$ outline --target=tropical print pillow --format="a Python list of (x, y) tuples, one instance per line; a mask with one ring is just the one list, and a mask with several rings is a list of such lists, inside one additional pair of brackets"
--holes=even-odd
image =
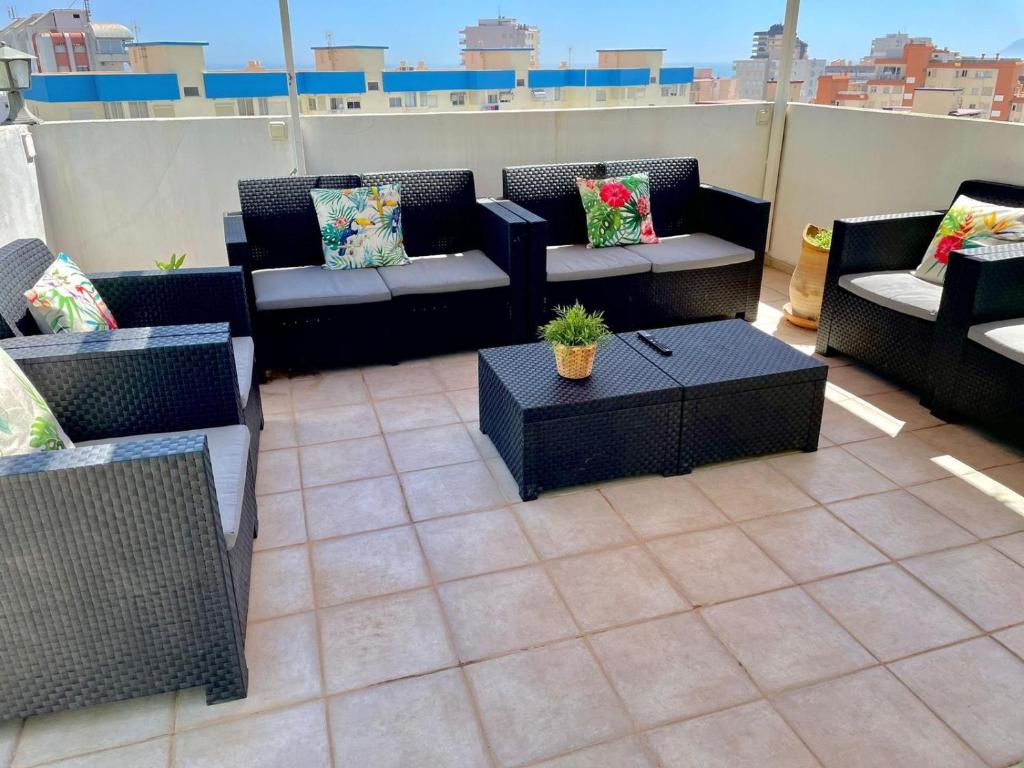
[(601, 179), (576, 179), (586, 216), (588, 235), (591, 246), (596, 248), (620, 245), (645, 243), (649, 244), (658, 243), (651, 216), (649, 175), (644, 172), (626, 176)]
[(31, 289), (24, 294), (29, 303), (29, 309), (41, 331), (49, 333), (110, 330), (118, 327), (112, 314), (92, 283), (76, 264), (62, 251)]
[(951, 251), (1024, 241), (1024, 209), (999, 206), (985, 203), (961, 194), (954, 202), (943, 218), (936, 233), (927, 250), (924, 259), (915, 271), (915, 276), (941, 285), (944, 279)]
[(410, 263), (404, 247), (401, 217), (400, 183), (347, 189), (311, 189), (320, 227), (326, 269), (351, 269), (403, 265)]
[(0, 457), (32, 452), (55, 450), (74, 447), (62, 430), (52, 412), (32, 383), (26, 378), (18, 366), (5, 350), (0, 349)]

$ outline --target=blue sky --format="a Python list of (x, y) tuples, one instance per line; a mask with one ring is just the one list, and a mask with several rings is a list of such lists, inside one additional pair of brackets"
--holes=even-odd
[[(291, 0), (294, 41), (298, 66), (312, 65), (311, 46), (324, 44), (325, 32), (332, 32), (334, 43), (389, 45), (388, 63), (424, 60), (433, 68), (458, 64), (458, 30), (480, 16), (495, 16), (498, 12), (541, 27), (542, 65), (557, 66), (573, 46), (573, 64), (592, 63), (598, 47), (665, 47), (665, 63), (719, 62), (749, 55), (751, 33), (783, 18), (784, 0), (670, 0), (505, 0), (501, 3), (476, 0), (394, 0), (378, 3), (359, 3), (342, 0)], [(895, 30), (933, 37), (937, 42), (969, 54), (997, 52), (1024, 35), (1024, 0), (802, 0), (799, 35), (809, 43), (812, 56), (827, 58), (857, 58), (868, 53), (870, 38)], [(282, 65), (277, 1), (266, 0), (93, 0), (93, 18), (139, 25), (141, 40), (199, 39), (211, 42), (206, 57), (210, 68), (238, 66), (255, 57), (268, 66)], [(12, 0), (21, 13), (51, 7), (58, 3)]]

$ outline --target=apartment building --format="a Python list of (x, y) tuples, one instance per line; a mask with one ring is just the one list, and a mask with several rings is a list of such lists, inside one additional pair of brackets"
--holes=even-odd
[(474, 68), (471, 53), (478, 50), (501, 49), (528, 49), (530, 53), (529, 59), (531, 68), (538, 68), (540, 64), (540, 31), (538, 27), (520, 23), (514, 18), (500, 16), (496, 18), (480, 18), (476, 25), (468, 26), (459, 31), (461, 37), (459, 43), (463, 50), (461, 64), (466, 68)]
[(133, 33), (121, 24), (92, 21), (88, 8), (67, 8), (48, 11), (14, 19), (0, 30), (0, 39), (16, 49), (31, 53), (37, 58), (33, 62), (33, 71), (43, 73), (59, 73), (105, 71), (123, 71), (129, 62), (125, 44), (133, 39)]
[(1024, 121), (1024, 108), (1020, 105), (1024, 96), (1024, 60), (1015, 58), (967, 57), (946, 48), (941, 49), (929, 42), (908, 42), (898, 57), (881, 57), (870, 59), (868, 75), (840, 74), (825, 74), (817, 80), (815, 103), (885, 110), (979, 118), (1001, 121)]
[[(386, 46), (330, 46), (313, 48), (315, 69), (295, 73), (302, 114), (362, 113), (387, 114), (410, 112), (657, 105), (690, 103), (693, 67), (663, 67), (663, 49), (611, 49), (599, 51), (596, 68), (531, 69), (530, 49), (481, 49), (474, 52), (474, 68), (434, 71), (423, 67), (388, 69), (385, 64)], [(244, 70), (208, 71), (205, 66), (205, 42), (161, 41), (129, 44), (130, 73), (37, 74), (26, 96), (34, 112), (43, 120), (120, 119), (124, 118), (279, 115), (288, 114), (286, 73), (252, 65)]]
[(737, 80), (733, 78), (724, 78), (714, 76), (712, 68), (708, 67), (697, 67), (694, 72), (694, 78), (690, 88), (692, 103), (711, 103), (737, 100)]
[(872, 39), (869, 57), (873, 59), (878, 58), (900, 58), (905, 46), (912, 43), (919, 44), (931, 44), (932, 40), (928, 37), (913, 37), (905, 33), (896, 32)]
[[(741, 99), (761, 100), (768, 98), (769, 83), (777, 81), (780, 75), (779, 68), (783, 50), (784, 28), (782, 24), (774, 24), (767, 30), (754, 32), (750, 59), (737, 59), (733, 63), (735, 73), (737, 97)], [(808, 58), (808, 44), (796, 37), (790, 78), (791, 82), (800, 81), (799, 101), (811, 101), (815, 97), (817, 80), (825, 72), (826, 60)]]

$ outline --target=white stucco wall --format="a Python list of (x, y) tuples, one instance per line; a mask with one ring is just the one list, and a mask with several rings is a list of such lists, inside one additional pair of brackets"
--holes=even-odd
[(23, 126), (2, 126), (0, 130), (0, 245), (19, 238), (38, 238), (45, 239), (44, 222), (35, 162), (27, 155), (25, 144), (27, 129)]
[(442, 168), (468, 168), (474, 171), (477, 193), (482, 196), (501, 196), (501, 168), (511, 165), (686, 155), (698, 156), (703, 180), (751, 194), (761, 194), (769, 129), (768, 125), (757, 125), (756, 114), (763, 104), (748, 104), (565, 110), (548, 110), (388, 115), (309, 116), (302, 118), (307, 165), (310, 173)]
[(46, 123), (33, 127), (41, 192), (51, 250), (64, 250), (88, 270), (144, 269), (174, 253), (188, 253), (187, 267), (226, 264), (222, 225), (223, 212), (238, 209), (237, 179), (244, 177), (289, 175), (293, 168), (290, 142), (270, 140), (268, 125), (272, 117), (164, 119)]
[(794, 104), (789, 106), (770, 254), (774, 258), (794, 265), (799, 257), (801, 231), (807, 222), (829, 227), (836, 218), (948, 207), (961, 180), (976, 178), (1024, 184), (1024, 125), (813, 105)]

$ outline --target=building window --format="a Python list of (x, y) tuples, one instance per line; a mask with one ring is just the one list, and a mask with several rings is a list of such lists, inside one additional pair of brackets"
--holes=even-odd
[(84, 45), (80, 44), (72, 44), (72, 51), (75, 53), (85, 53), (86, 49)]
[(514, 96), (512, 91), (501, 91), (499, 94), (499, 101), (502, 103), (512, 103)]
[(451, 104), (454, 106), (464, 106), (466, 102), (466, 92), (462, 91), (463, 92), (451, 92), (450, 97)]
[(436, 108), (438, 105), (438, 99), (436, 94), (420, 93), (420, 105), (429, 108)]
[(967, 70), (960, 70), (958, 74), (959, 77), (963, 78), (967, 78), (969, 75), (969, 71)]
[(487, 103), (492, 105), (498, 103), (498, 94), (494, 93), (487, 93)]
[(649, 80), (650, 84), (656, 84), (657, 82), (657, 77), (652, 75)]
[(516, 83), (516, 87), (525, 87), (526, 83), (524, 78), (517, 78)]
[(661, 93), (662, 97), (675, 97), (679, 96), (679, 87), (678, 83), (673, 85), (667, 86), (662, 85), (661, 89)]
[(266, 97), (261, 97), (257, 99), (258, 107), (258, 114), (262, 116), (268, 115), (270, 112), (269, 105), (269, 101)]
[(992, 118), (997, 118), (1001, 117), (1001, 111), (999, 110), (992, 110), (991, 115)]
[(66, 53), (66, 44), (56, 44), (52, 47), (55, 53)]
[(86, 72), (90, 71), (88, 65), (78, 65), (75, 69), (79, 72)]
[(346, 109), (353, 110), (357, 110), (361, 109), (361, 101), (357, 99), (350, 99), (346, 101)]
[(144, 101), (129, 101), (128, 103), (129, 117), (134, 119), (151, 117), (148, 103)]
[(195, 86), (183, 86), (183, 93), (184, 97), (200, 97), (200, 91), (199, 87)]
[(333, 96), (329, 98), (330, 106), (330, 112), (338, 112), (344, 110), (344, 101), (343, 97), (337, 97)]
[(367, 91), (379, 91), (380, 85), (378, 81), (367, 81)]
[(119, 102), (106, 102), (103, 104), (104, 112), (105, 119), (124, 119), (125, 115), (123, 103)]
[(237, 114), (240, 116), (253, 116), (255, 113), (253, 99), (249, 98), (242, 98), (236, 100), (237, 106)]
[(307, 109), (310, 111), (317, 111), (318, 107), (316, 97), (307, 97)]
[(401, 97), (389, 97), (389, 108), (401, 108), (403, 105), (403, 101)]
[(607, 101), (607, 91), (603, 89), (599, 89), (595, 91), (595, 101), (599, 102), (603, 102)]
[(124, 40), (116, 38), (96, 38), (96, 45), (97, 53), (105, 55), (122, 55), (125, 53)]
[(405, 93), (405, 106), (409, 108), (415, 108), (417, 105), (417, 94), (413, 92)]

